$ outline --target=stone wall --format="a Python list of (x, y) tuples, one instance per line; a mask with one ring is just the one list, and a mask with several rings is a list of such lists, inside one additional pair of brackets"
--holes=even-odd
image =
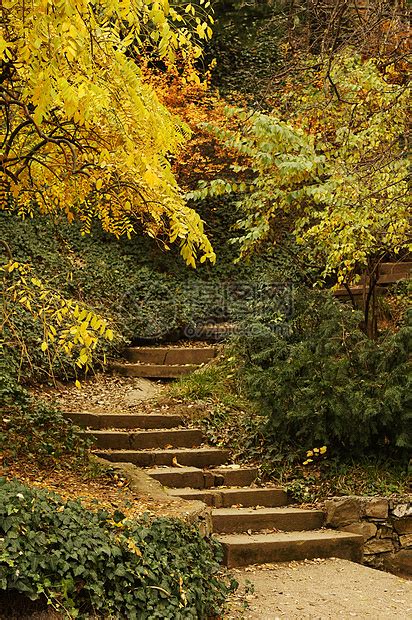
[(401, 501), (383, 497), (344, 496), (330, 499), (325, 502), (326, 518), (326, 525), (340, 530), (363, 535), (364, 539), (364, 563), (373, 567), (383, 569), (405, 576), (412, 576), (412, 501), (405, 500)]

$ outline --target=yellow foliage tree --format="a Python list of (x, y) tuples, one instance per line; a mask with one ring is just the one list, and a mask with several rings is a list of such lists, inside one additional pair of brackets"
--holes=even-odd
[[(204, 0), (191, 4), (178, 0), (171, 6), (167, 0), (47, 0), (3, 0), (0, 6), (0, 207), (30, 217), (38, 212), (80, 221), (84, 232), (90, 231), (93, 220), (99, 220), (104, 230), (117, 236), (134, 234), (137, 224), (149, 235), (180, 244), (181, 255), (189, 266), (215, 258), (199, 215), (187, 206), (172, 172), (170, 162), (190, 133), (189, 129), (160, 102), (144, 68), (149, 60), (181, 72), (183, 80), (200, 82), (192, 68), (196, 58), (201, 55), (201, 42), (211, 36), (212, 17), (208, 14), (210, 3)], [(16, 262), (6, 243), (0, 241), (9, 256), (0, 271), (2, 283), (1, 346), (20, 353), (20, 366), (31, 365), (31, 351), (27, 349), (21, 318), (22, 312), (40, 328), (39, 346), (50, 375), (60, 356), (71, 358), (74, 369), (88, 369), (95, 359), (99, 341), (113, 339), (109, 320), (71, 300), (65, 299), (47, 283), (38, 278), (29, 265)]]
[(87, 233), (94, 219), (99, 219), (104, 229), (118, 236), (132, 234), (138, 221), (150, 236), (166, 236), (171, 242), (178, 241), (186, 263), (195, 267), (196, 259), (214, 261), (213, 250), (205, 234), (200, 216), (186, 205), (170, 167), (170, 157), (177, 152), (190, 131), (160, 103), (152, 87), (144, 78), (141, 66), (149, 54), (170, 64), (178, 57), (192, 67), (192, 60), (201, 54), (200, 41), (210, 37), (212, 19), (207, 12), (209, 3), (199, 0), (197, 6), (178, 2), (174, 8), (166, 0), (31, 0), (4, 0), (1, 4), (0, 59), (0, 128), (1, 132), (0, 181), (3, 208), (16, 210), (23, 215), (32, 215), (37, 208), (44, 213), (65, 213), (69, 221), (79, 219)]

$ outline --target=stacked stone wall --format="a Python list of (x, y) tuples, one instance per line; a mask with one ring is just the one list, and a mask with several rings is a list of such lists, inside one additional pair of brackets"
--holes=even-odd
[(325, 502), (326, 518), (326, 525), (339, 530), (361, 534), (364, 538), (364, 564), (386, 570), (407, 577), (412, 577), (412, 501), (405, 500), (401, 501), (383, 497), (344, 496), (330, 499)]

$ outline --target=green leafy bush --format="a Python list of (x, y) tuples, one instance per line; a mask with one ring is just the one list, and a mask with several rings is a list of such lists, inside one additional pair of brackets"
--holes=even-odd
[(235, 587), (235, 583), (226, 584), (219, 576), (220, 544), (202, 538), (196, 529), (174, 519), (158, 518), (152, 521), (143, 517), (139, 522), (127, 521), (120, 512), (110, 515), (104, 511), (90, 512), (78, 502), (71, 501), (63, 502), (57, 495), (41, 490), (31, 489), (15, 481), (7, 482), (3, 480), (0, 485), (0, 535), (3, 539), (0, 557), (0, 589), (19, 592), (34, 600), (44, 595), (50, 604), (73, 617), (86, 617), (90, 614), (105, 618), (152, 619), (204, 619), (218, 615), (229, 591)]
[(2, 414), (0, 418), (0, 450), (3, 456), (3, 462), (7, 464), (24, 456), (26, 461), (35, 460), (37, 465), (42, 466), (52, 465), (64, 456), (66, 464), (71, 460), (85, 462), (87, 458), (87, 450), (89, 443), (81, 434), (81, 430), (64, 418), (60, 412), (49, 404), (32, 397), (26, 389), (19, 385), (13, 375), (3, 369), (0, 373), (0, 401), (2, 405)]
[(285, 446), (307, 450), (324, 443), (336, 453), (356, 455), (405, 451), (412, 446), (412, 424), (410, 356), (412, 330), (411, 313), (396, 333), (388, 332), (375, 341), (368, 339), (359, 327), (360, 316), (328, 295), (302, 290), (295, 295), (293, 315), (283, 330), (271, 330), (264, 323), (250, 327), (236, 345), (243, 358), (242, 383), (247, 395), (261, 407), (266, 419), (264, 430), (266, 441), (279, 451)]

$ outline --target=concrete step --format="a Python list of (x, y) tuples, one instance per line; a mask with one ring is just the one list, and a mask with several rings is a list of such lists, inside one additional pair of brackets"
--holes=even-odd
[(247, 486), (253, 483), (258, 474), (257, 468), (243, 468), (233, 469), (226, 467), (204, 470), (194, 467), (186, 467), (182, 468), (170, 467), (163, 468), (156, 468), (147, 470), (147, 473), (167, 487), (174, 488), (179, 488), (190, 487), (193, 489), (208, 489), (212, 487), (229, 486)]
[(193, 488), (171, 489), (168, 494), (190, 500), (198, 500), (202, 501), (209, 506), (217, 508), (225, 508), (240, 504), (244, 507), (260, 506), (271, 507), (285, 506), (288, 502), (287, 494), (282, 488), (267, 488), (233, 488), (211, 489), (203, 489), (197, 490)]
[(363, 536), (355, 534), (325, 530), (318, 531), (292, 532), (283, 532), (271, 534), (256, 534), (252, 535), (242, 534), (220, 535), (215, 537), (222, 543), (224, 550), (224, 564), (230, 568), (249, 565), (276, 562), (286, 562), (297, 560), (332, 557), (341, 558), (361, 563), (363, 554)]
[(274, 529), (286, 531), (291, 531), (312, 530), (322, 527), (324, 522), (324, 512), (317, 510), (311, 510), (295, 508), (220, 508), (213, 510), (212, 514), (213, 526), (213, 531), (219, 533), (231, 533)]
[(94, 446), (99, 449), (124, 450), (138, 450), (158, 448), (185, 447), (193, 447), (200, 446), (204, 440), (202, 431), (197, 429), (159, 429), (157, 430), (145, 430), (135, 432), (115, 430), (116, 431), (104, 430), (92, 430), (84, 431), (83, 435), (94, 440)]
[(210, 480), (206, 480), (205, 488), (224, 486), (231, 486), (242, 487), (251, 485), (256, 479), (258, 475), (258, 470), (254, 467), (238, 467), (234, 468), (229, 465), (214, 469), (204, 474), (210, 476)]
[(182, 418), (178, 415), (166, 414), (168, 415), (158, 414), (139, 414), (117, 413), (110, 414), (102, 413), (94, 413), (66, 412), (63, 417), (71, 420), (75, 424), (83, 428), (102, 429), (108, 428), (147, 429), (175, 428), (182, 424)]
[(116, 362), (110, 364), (111, 371), (123, 376), (134, 377), (138, 377), (166, 379), (170, 379), (177, 378), (190, 373), (197, 369), (198, 365), (191, 364), (183, 365), (164, 365), (129, 363), (131, 364)]
[(180, 465), (202, 468), (204, 467), (220, 465), (227, 461), (230, 455), (230, 451), (222, 449), (209, 447), (200, 448), (186, 448), (147, 450), (110, 450), (104, 451), (96, 450), (95, 454), (112, 462), (129, 462), (144, 467), (152, 467), (156, 465), (165, 465), (172, 466), (174, 457)]
[(205, 481), (204, 471), (196, 467), (184, 467), (180, 468), (172, 467), (157, 467), (145, 470), (148, 475), (157, 480), (166, 487), (185, 487), (189, 486), (195, 489), (204, 489)]
[(184, 365), (193, 364), (198, 365), (206, 363), (215, 357), (218, 351), (217, 347), (130, 347), (126, 349), (124, 354), (127, 360), (132, 363), (138, 363), (161, 365)]

